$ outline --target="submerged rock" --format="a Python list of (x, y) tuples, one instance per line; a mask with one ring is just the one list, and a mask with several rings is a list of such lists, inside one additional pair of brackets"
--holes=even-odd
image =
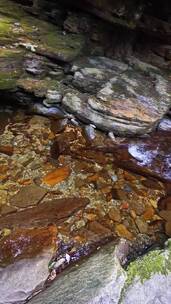
[(12, 197), (11, 202), (10, 200), (11, 205), (22, 208), (26, 208), (26, 207), (35, 205), (39, 203), (47, 193), (47, 190), (37, 186), (33, 184), (34, 185), (29, 185), (24, 187), (20, 189), (18, 193)]
[(19, 212), (7, 215), (2, 218), (1, 219), (0, 224), (0, 228), (16, 226), (23, 227), (31, 227), (48, 224), (55, 223), (60, 223), (62, 222), (75, 212), (83, 208), (89, 203), (89, 199), (87, 198), (73, 197), (75, 198), (72, 198), (55, 199), (52, 201), (48, 201), (38, 205), (32, 208), (27, 208), (29, 209), (19, 211)]
[(26, 258), (31, 258), (35, 257), (40, 254), (46, 249), (47, 251), (50, 247), (52, 251), (56, 249), (57, 230), (55, 225), (50, 225), (47, 227), (43, 227), (24, 229), (15, 229), (12, 231), (9, 230), (8, 234), (2, 238), (1, 237), (0, 244), (0, 266), (4, 267), (17, 261)]

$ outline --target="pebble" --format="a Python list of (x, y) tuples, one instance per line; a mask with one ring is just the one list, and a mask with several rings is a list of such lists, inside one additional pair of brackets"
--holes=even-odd
[(137, 217), (135, 220), (137, 226), (140, 232), (140, 233), (145, 234), (148, 232), (148, 224), (140, 218)]
[(85, 133), (86, 135), (88, 140), (90, 140), (90, 141), (95, 139), (96, 135), (94, 126), (90, 125), (86, 125), (88, 126), (85, 126), (84, 131), (85, 129)]

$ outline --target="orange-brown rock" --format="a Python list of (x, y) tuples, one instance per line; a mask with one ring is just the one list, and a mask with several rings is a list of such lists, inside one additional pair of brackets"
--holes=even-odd
[(127, 202), (125, 202), (121, 204), (120, 207), (121, 210), (125, 210), (129, 209), (129, 203)]
[(6, 237), (2, 238), (0, 242), (0, 264), (4, 265), (5, 264), (13, 263), (15, 259), (16, 260), (23, 258), (31, 258), (36, 256), (41, 253), (44, 249), (50, 248), (54, 248), (55, 250), (56, 245), (57, 229), (55, 225), (49, 225), (48, 227), (28, 229), (18, 229), (14, 230), (11, 234)]
[(153, 207), (148, 207), (144, 213), (143, 216), (143, 218), (145, 221), (152, 220), (155, 213), (155, 211)]
[(105, 227), (98, 222), (96, 221), (92, 221), (94, 222), (90, 222), (88, 226), (88, 229), (99, 237), (99, 239), (102, 238), (110, 238), (112, 237), (112, 233), (111, 230)]
[(100, 177), (99, 173), (95, 173), (95, 174), (88, 176), (86, 180), (87, 180), (88, 183), (95, 182), (99, 180), (100, 178)]
[(167, 222), (165, 224), (165, 233), (169, 236), (171, 236), (171, 221)]
[(161, 198), (158, 202), (158, 209), (160, 210), (164, 210), (162, 209), (167, 210), (171, 210), (171, 196), (166, 196), (168, 197)]
[(91, 221), (95, 221), (97, 219), (97, 215), (93, 213), (86, 213), (85, 216), (86, 219), (91, 222)]
[(38, 186), (34, 184), (30, 185), (28, 185), (21, 188), (18, 193), (11, 198), (10, 203), (13, 207), (14, 206), (21, 208), (24, 208), (35, 205), (41, 201), (46, 194), (47, 192), (47, 190)]
[(121, 217), (120, 210), (118, 208), (114, 207), (115, 208), (111, 208), (108, 214), (110, 219), (113, 221), (120, 222), (121, 222)]
[(18, 183), (21, 185), (25, 185), (23, 186), (28, 185), (29, 185), (33, 182), (32, 181), (31, 179), (20, 179), (19, 181), (18, 179)]
[(31, 208), (7, 215), (0, 219), (0, 228), (17, 226), (20, 227), (30, 227), (43, 226), (47, 224), (54, 223), (58, 224), (64, 221), (70, 216), (80, 209), (84, 209), (84, 208), (89, 202), (89, 198), (83, 198), (76, 197), (72, 198), (57, 199), (50, 201), (48, 201)]
[(13, 154), (13, 152), (14, 150), (12, 146), (0, 146), (0, 153), (7, 154), (5, 155), (12, 156)]
[(132, 240), (133, 238), (133, 234), (125, 227), (126, 226), (122, 224), (118, 224), (117, 223), (116, 228), (115, 230), (118, 236), (125, 238), (129, 240)]
[(67, 166), (65, 167), (60, 167), (44, 176), (42, 180), (45, 184), (52, 186), (53, 186), (65, 180), (69, 177), (70, 173), (71, 172), (69, 167)]
[(125, 192), (121, 189), (119, 189), (113, 188), (111, 192), (112, 192), (112, 195), (113, 199), (120, 200), (127, 200), (127, 197)]

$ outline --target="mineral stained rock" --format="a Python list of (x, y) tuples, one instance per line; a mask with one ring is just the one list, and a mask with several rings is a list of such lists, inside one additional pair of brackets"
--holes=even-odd
[(73, 67), (74, 75), (71, 84), (74, 88), (64, 96), (62, 103), (65, 108), (80, 119), (94, 124), (100, 129), (107, 131), (112, 131), (116, 134), (121, 135), (131, 135), (148, 133), (154, 129), (164, 114), (168, 110), (171, 103), (171, 99), (169, 89), (169, 83), (159, 74), (157, 69), (151, 66), (135, 60), (133, 65), (131, 66), (118, 61), (103, 57), (97, 57), (95, 58), (88, 58), (87, 62), (84, 62), (84, 66), (78, 63)]

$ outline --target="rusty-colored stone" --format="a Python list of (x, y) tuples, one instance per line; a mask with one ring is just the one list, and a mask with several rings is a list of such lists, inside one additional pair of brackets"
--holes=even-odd
[(71, 172), (69, 167), (60, 167), (44, 176), (42, 180), (45, 184), (52, 186), (53, 186), (63, 181), (68, 178), (69, 174), (70, 176), (70, 172)]
[(143, 215), (143, 218), (145, 221), (152, 220), (155, 213), (154, 208), (152, 207), (148, 207)]
[(17, 194), (12, 197), (10, 201), (11, 205), (21, 208), (24, 208), (35, 205), (41, 201), (46, 194), (47, 192), (47, 190), (38, 186), (34, 184), (26, 186), (25, 186), (21, 188)]
[(110, 219), (113, 221), (117, 222), (121, 222), (121, 217), (120, 210), (114, 207), (115, 208), (111, 208), (108, 214)]
[(132, 240), (133, 238), (133, 234), (122, 224), (118, 224), (117, 223), (116, 228), (115, 230), (118, 236), (125, 238), (129, 240)]
[(16, 213), (10, 214), (3, 217), (0, 222), (0, 228), (17, 226), (22, 227), (33, 227), (47, 224), (51, 223), (55, 223), (59, 224), (65, 220), (75, 212), (83, 208), (89, 203), (89, 199), (87, 198), (80, 198), (74, 197), (76, 198), (71, 198), (55, 199), (52, 201), (48, 201), (31, 208), (25, 209), (27, 210), (22, 210)]
[(95, 221), (97, 219), (97, 215), (93, 213), (87, 213), (86, 215), (85, 213), (85, 217), (88, 221), (92, 222), (90, 221)]
[(12, 232), (12, 233), (5, 237), (0, 241), (0, 263), (2, 264), (6, 264), (13, 263), (15, 259), (16, 260), (23, 258), (28, 258), (36, 256), (45, 249), (51, 247), (55, 247), (57, 233), (57, 229), (55, 225), (50, 225), (50, 226), (42, 228), (26, 229), (17, 229)]
[(112, 234), (111, 230), (105, 227), (98, 222), (96, 221), (92, 222), (90, 222), (88, 226), (88, 229), (94, 233), (100, 237), (98, 238), (111, 237), (112, 235)]
[(0, 153), (7, 154), (5, 155), (12, 156), (14, 151), (14, 150), (12, 146), (0, 146)]

